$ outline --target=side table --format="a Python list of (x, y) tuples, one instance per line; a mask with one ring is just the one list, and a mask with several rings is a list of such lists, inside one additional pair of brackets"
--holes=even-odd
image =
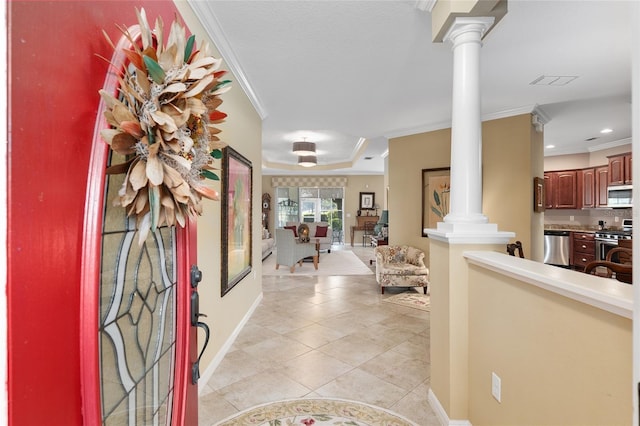
[(386, 245), (388, 245), (388, 240), (389, 239), (376, 236), (371, 236), (371, 245), (374, 247)]
[[(388, 245), (388, 238), (384, 238), (376, 236), (371, 236), (371, 245), (374, 247), (386, 245)], [(372, 265), (375, 260), (376, 259), (370, 259), (370, 265)]]

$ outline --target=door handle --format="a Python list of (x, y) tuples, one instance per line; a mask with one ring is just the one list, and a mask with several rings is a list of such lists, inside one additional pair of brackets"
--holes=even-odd
[(206, 323), (199, 321), (199, 317), (206, 317), (206, 315), (199, 312), (199, 295), (197, 291), (197, 286), (202, 280), (202, 273), (196, 265), (192, 265), (190, 272), (190, 284), (193, 290), (190, 297), (190, 321), (191, 325), (202, 329), (205, 331), (205, 337), (204, 344), (198, 356), (197, 360), (193, 363), (191, 372), (192, 380), (192, 384), (197, 384), (200, 377), (199, 364), (202, 356), (209, 343), (210, 335), (210, 329)]
[[(208, 345), (210, 336), (210, 330), (207, 324), (203, 322), (198, 321), (196, 326), (203, 329), (205, 332), (205, 339), (204, 344), (200, 352), (196, 361), (192, 366), (192, 384), (196, 385), (200, 377), (199, 364), (202, 356), (205, 350)], [(207, 316), (203, 314), (199, 314), (199, 316)]]

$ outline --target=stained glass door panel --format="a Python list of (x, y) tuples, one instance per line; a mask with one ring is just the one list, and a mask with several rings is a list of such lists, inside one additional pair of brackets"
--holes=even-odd
[(134, 220), (127, 218), (125, 208), (112, 205), (123, 180), (123, 175), (107, 176), (102, 244), (99, 314), (99, 330), (102, 421), (104, 425), (161, 425), (170, 424), (171, 420), (176, 358), (176, 324), (177, 296), (176, 232), (174, 227), (161, 227), (151, 234), (143, 244), (139, 244)]

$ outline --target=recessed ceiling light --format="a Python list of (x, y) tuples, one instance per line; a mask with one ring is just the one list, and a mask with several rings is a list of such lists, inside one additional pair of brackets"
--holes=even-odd
[(548, 145), (544, 148), (551, 149), (555, 148), (555, 145), (550, 145), (552, 144)]
[(609, 128), (604, 128), (604, 129), (600, 131), (600, 133), (605, 134), (607, 134), (613, 132), (613, 130)]

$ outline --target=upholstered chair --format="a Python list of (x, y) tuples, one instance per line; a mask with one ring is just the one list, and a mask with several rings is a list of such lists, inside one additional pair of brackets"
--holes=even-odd
[(302, 260), (307, 257), (313, 257), (314, 268), (318, 270), (318, 256), (315, 242), (301, 243), (296, 239), (291, 229), (286, 229), (278, 228), (276, 231), (276, 270), (281, 265), (290, 267), (290, 272), (293, 273), (296, 264), (302, 265)]
[(381, 288), (381, 293), (384, 294), (384, 287), (423, 287), (424, 294), (427, 294), (427, 290), (429, 282), (429, 269), (425, 266), (424, 261), (425, 254), (422, 250), (406, 245), (389, 245), (385, 246), (379, 246), (374, 249), (376, 260), (376, 279)]

